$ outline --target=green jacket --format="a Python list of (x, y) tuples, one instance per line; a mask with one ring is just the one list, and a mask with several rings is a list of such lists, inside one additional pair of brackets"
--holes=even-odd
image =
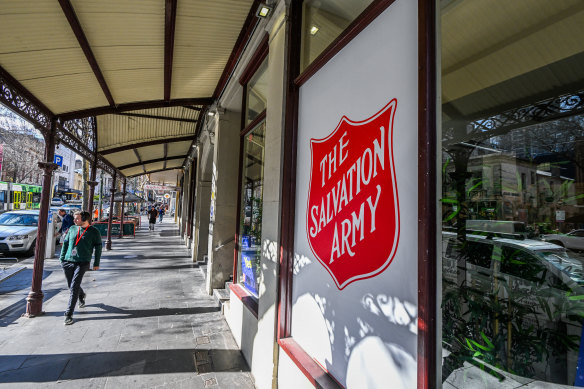
[[(60, 255), (60, 261), (79, 262), (91, 262), (91, 260), (93, 249), (95, 249), (94, 267), (99, 266), (102, 249), (101, 233), (94, 226), (89, 226), (85, 232), (83, 228), (77, 225), (70, 227), (64, 239), (64, 240)], [(74, 247), (78, 248), (75, 255), (72, 254)], [(78, 234), (80, 238), (77, 245), (75, 246)]]

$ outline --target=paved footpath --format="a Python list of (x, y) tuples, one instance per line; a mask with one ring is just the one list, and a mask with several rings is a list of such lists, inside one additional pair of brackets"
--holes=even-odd
[(214, 299), (204, 291), (205, 280), (202, 271), (191, 261), (185, 246), (181, 245), (177, 226), (168, 218), (161, 224), (156, 224), (156, 231), (149, 233), (145, 216), (135, 238), (113, 239), (113, 251), (104, 251), (99, 271), (86, 273), (82, 285), (87, 294), (87, 306), (74, 312), (74, 325), (63, 326), (63, 314), (68, 298), (65, 279), (57, 258), (46, 260), (43, 284), (45, 315), (31, 319), (20, 317), (25, 310), (25, 298), (31, 288), (32, 260), (20, 262), (28, 268), (0, 283), (0, 388), (41, 387), (78, 388), (254, 388), (251, 374)]

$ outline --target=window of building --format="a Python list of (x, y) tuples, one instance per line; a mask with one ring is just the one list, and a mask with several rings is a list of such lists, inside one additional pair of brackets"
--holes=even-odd
[(303, 4), (302, 45), (301, 70), (303, 70), (315, 60), (367, 7), (373, 0), (368, 0), (350, 1), (350, 2), (334, 0), (306, 0)]
[(237, 273), (239, 282), (256, 297), (258, 295), (261, 254), (262, 213), (263, 201), (264, 156), (265, 124), (265, 120), (243, 136), (243, 147), (240, 221), (239, 226), (239, 256)]
[[(263, 194), (265, 147), (268, 64), (268, 42), (267, 34), (250, 61), (240, 81), (244, 87), (243, 110), (245, 127), (241, 132), (241, 144), (239, 204), (237, 243), (237, 266), (234, 270), (235, 275), (234, 279), (252, 296), (257, 298), (259, 291), (259, 277), (261, 269), (261, 253)], [(255, 303), (249, 306), (257, 314), (257, 304)]]
[[(584, 228), (584, 43), (584, 8), (582, 2), (498, 1), (491, 2), (441, 1), (440, 48), (441, 69), (442, 225), (442, 318), (442, 378), (444, 387), (468, 387), (478, 379), (487, 386), (517, 386), (534, 381), (584, 387), (584, 377), (580, 373), (584, 368), (582, 328), (584, 307), (584, 255), (584, 238), (569, 232)], [(465, 261), (456, 261), (451, 246), (471, 248), (477, 241), (495, 247), (491, 254), (477, 249), (465, 250)]]

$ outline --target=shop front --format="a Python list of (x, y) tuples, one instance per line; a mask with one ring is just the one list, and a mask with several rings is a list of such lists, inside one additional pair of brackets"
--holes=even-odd
[(298, 388), (475, 387), (510, 387), (548, 385), (584, 386), (584, 344), (582, 340), (584, 265), (577, 230), (584, 229), (584, 160), (580, 144), (584, 138), (584, 8), (581, 1), (464, 2), (460, 1), (306, 1), (274, 2), (270, 16), (257, 22), (209, 121), (197, 154), (210, 167), (208, 178), (197, 181), (197, 193), (210, 186), (210, 197), (208, 244), (203, 250), (209, 258), (208, 283), (219, 285), (232, 281), (224, 314), (259, 388)]

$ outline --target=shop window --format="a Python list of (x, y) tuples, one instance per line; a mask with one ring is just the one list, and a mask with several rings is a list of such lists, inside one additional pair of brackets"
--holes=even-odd
[(238, 281), (253, 295), (257, 297), (259, 289), (259, 279), (261, 255), (262, 212), (263, 204), (264, 162), (265, 152), (264, 148), (265, 134), (265, 119), (242, 137), (243, 149), (241, 187), (241, 198), (240, 209), (238, 267), (237, 271)]
[[(584, 387), (584, 368), (582, 328), (584, 307), (584, 238), (578, 230), (584, 229), (584, 42), (577, 37), (584, 36), (584, 8), (581, 1), (550, 2), (540, 1), (502, 1), (470, 2), (442, 1), (440, 27), (441, 91), (442, 203), (441, 209), (443, 250), (442, 267), (442, 378), (444, 387), (468, 387), (478, 380), (491, 387), (523, 385), (548, 386), (531, 381)], [(455, 236), (457, 247), (471, 248), (474, 241), (489, 242), (494, 248), (489, 273), (478, 267), (455, 266), (451, 246)], [(476, 248), (465, 251), (466, 262), (488, 267), (488, 255)], [(471, 287), (476, 278), (486, 282), (481, 289)]]
[(373, 0), (365, 0), (346, 2), (340, 2), (337, 0), (306, 0), (303, 4), (302, 48), (302, 53), (301, 66), (302, 70), (312, 63), (367, 7)]

